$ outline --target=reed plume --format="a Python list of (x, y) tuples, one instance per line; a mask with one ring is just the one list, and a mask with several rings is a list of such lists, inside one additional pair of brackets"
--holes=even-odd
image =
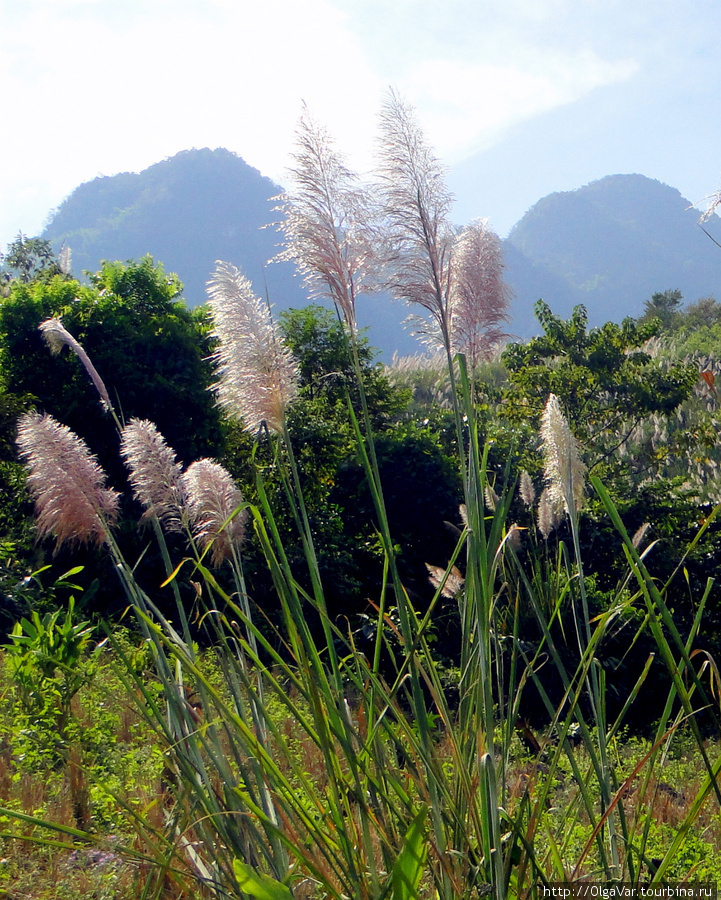
[(380, 126), (381, 136), (379, 178), (384, 217), (387, 224), (389, 244), (393, 249), (389, 259), (391, 270), (388, 287), (395, 296), (413, 305), (419, 305), (430, 314), (446, 349), (451, 352), (448, 313), (451, 278), (452, 231), (447, 220), (452, 198), (445, 184), (443, 168), (427, 144), (411, 107), (392, 91), (381, 113)]
[(85, 443), (68, 428), (49, 415), (30, 412), (22, 416), (19, 422), (17, 441), (21, 458), (29, 472), (28, 485), (35, 502), (37, 527), (41, 537), (54, 536), (57, 550), (63, 545), (104, 544), (109, 536), (108, 526), (117, 518), (119, 494), (106, 486), (106, 475)]
[(218, 565), (231, 556), (244, 539), (247, 511), (238, 509), (243, 503), (243, 496), (228, 471), (221, 465), (209, 459), (201, 459), (190, 465), (182, 477), (182, 484), (187, 500), (187, 504), (193, 535), (203, 551), (212, 544), (211, 558), (214, 565)]
[(40, 331), (52, 354), (57, 355), (61, 350), (63, 346), (68, 346), (76, 355), (84, 367), (93, 384), (98, 392), (104, 412), (110, 411), (112, 406), (107, 390), (99, 374), (81, 344), (65, 329), (60, 318), (55, 317), (43, 321), (39, 326)]
[(531, 478), (527, 471), (521, 469), (519, 484), (519, 494), (525, 506), (530, 509), (533, 505), (535, 501), (536, 492)]
[(561, 511), (552, 498), (549, 488), (545, 487), (541, 493), (537, 509), (537, 526), (545, 541), (549, 536), (558, 526), (561, 516)]
[(208, 285), (208, 301), (214, 324), (213, 335), (219, 343), (214, 358), (218, 380), (214, 388), (221, 406), (234, 416), (243, 420), (246, 430), (256, 432), (264, 423), (270, 431), (283, 432), (286, 408), (297, 393), (298, 369), (289, 349), (284, 345), (272, 319), (270, 309), (255, 296), (250, 283), (236, 267), (226, 262), (218, 261)]
[(475, 370), (480, 362), (490, 357), (496, 347), (508, 336), (502, 326), (508, 322), (511, 291), (503, 277), (504, 266), (500, 238), (489, 228), (486, 220), (479, 220), (464, 228), (456, 238), (452, 262), (452, 278), (449, 310), (451, 346), (454, 352), (466, 354), (471, 370)]
[(167, 531), (181, 531), (184, 517), (183, 509), (184, 493), (182, 482), (182, 466), (176, 460), (176, 454), (168, 445), (153, 422), (134, 418), (123, 428), (121, 436), (121, 454), (130, 472), (129, 480), (135, 497), (146, 510), (145, 517), (156, 516)]
[(306, 110), (300, 120), (297, 132), (297, 148), (293, 157), (295, 165), (290, 171), (293, 189), (279, 197), (284, 217), (281, 228), (285, 236), (285, 249), (277, 258), (294, 262), (302, 274), (314, 297), (330, 299), (338, 308), (349, 328), (355, 329), (355, 302), (358, 294), (371, 291), (376, 287), (378, 262), (375, 250), (377, 238), (371, 225), (372, 205), (369, 194), (360, 184), (357, 176), (347, 168), (326, 130), (313, 121)]
[(586, 467), (581, 460), (577, 442), (562, 411), (557, 396), (551, 393), (546, 404), (542, 417), (540, 433), (545, 463), (544, 472), (549, 499), (556, 509), (564, 508), (568, 514), (574, 514), (582, 505)]

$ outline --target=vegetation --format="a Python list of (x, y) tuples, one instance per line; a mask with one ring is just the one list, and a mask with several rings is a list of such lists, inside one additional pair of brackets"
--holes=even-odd
[[(580, 306), (566, 322), (539, 303), (542, 336), (494, 356), (508, 300), (486, 226), (451, 229), (442, 174), (408, 107), (392, 94), (383, 112), (381, 178), (371, 193), (350, 174), (327, 134), (305, 117), (300, 129), (294, 184), (284, 198), (286, 257), (295, 261), (315, 292), (333, 301), (336, 313), (312, 306), (275, 319), (237, 267), (219, 262), (210, 280), (207, 309), (191, 313), (179, 302), (180, 284), (151, 261), (105, 264), (85, 287), (60, 271), (12, 278), (0, 314), (5, 485), (0, 579), (8, 635), (1, 658), (5, 702), (0, 713), (0, 889), (39, 896), (404, 900), (538, 897), (554, 881), (657, 884), (687, 879), (721, 883), (719, 710), (716, 699), (721, 620), (714, 582), (721, 546), (708, 476), (715, 455), (715, 374), (706, 361), (679, 357), (673, 347), (690, 338), (696, 315), (713, 316), (713, 304), (591, 330)], [(442, 348), (439, 362), (393, 374), (378, 366), (357, 323), (355, 305), (379, 280), (417, 308), (425, 333)], [(37, 543), (28, 540), (29, 501), (34, 501)], [(657, 312), (678, 299), (668, 293), (648, 306)], [(16, 454), (10, 424), (18, 417)]]

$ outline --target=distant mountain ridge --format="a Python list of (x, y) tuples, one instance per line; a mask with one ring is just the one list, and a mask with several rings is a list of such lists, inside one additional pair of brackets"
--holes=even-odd
[[(307, 291), (289, 263), (267, 263), (277, 254), (280, 237), (273, 224), (277, 219), (274, 199), (282, 189), (227, 149), (187, 150), (139, 172), (97, 178), (78, 187), (59, 207), (42, 234), (57, 250), (64, 242), (72, 249), (73, 271), (96, 270), (102, 259), (132, 259), (149, 253), (170, 272), (177, 272), (184, 284), (186, 301), (192, 306), (204, 302), (206, 282), (218, 258), (237, 264), (252, 282), (256, 291), (282, 309), (307, 303)], [(697, 226), (698, 215), (676, 189), (640, 175), (612, 175), (573, 191), (551, 194), (538, 201), (517, 223), (504, 243), (508, 281), (515, 293), (509, 332), (527, 338), (539, 330), (531, 308), (542, 297), (559, 315), (568, 316), (576, 303), (586, 304), (592, 325), (641, 313), (644, 302), (653, 292), (679, 288), (688, 302), (714, 293), (721, 298), (721, 252)], [(359, 323), (370, 326), (370, 340), (388, 360), (394, 349), (406, 354), (421, 349), (401, 325), (409, 309), (382, 296), (363, 300), (359, 305)]]
[(274, 199), (283, 189), (227, 149), (183, 151), (140, 172), (96, 178), (77, 187), (56, 211), (42, 236), (55, 244), (66, 242), (72, 249), (73, 271), (96, 270), (101, 259), (131, 259), (150, 253), (169, 270), (179, 274), (185, 286), (186, 299), (191, 306), (205, 302), (205, 284), (218, 258), (237, 263), (259, 291), (292, 296), (292, 303), (303, 303), (304, 295), (294, 276), (293, 268), (286, 264), (268, 266), (268, 262), (278, 251), (279, 234), (270, 227), (276, 217)]
[[(699, 214), (675, 188), (638, 174), (608, 176), (571, 192), (553, 193), (538, 201), (513, 228), (506, 241), (508, 277), (517, 294), (513, 320), (522, 333), (533, 333), (531, 306), (541, 295), (558, 314), (567, 315), (576, 303), (585, 304), (592, 325), (641, 314), (644, 302), (655, 292), (678, 288), (688, 302), (711, 294), (721, 298), (721, 251), (698, 226)], [(719, 221), (715, 216), (709, 227), (719, 232)]]

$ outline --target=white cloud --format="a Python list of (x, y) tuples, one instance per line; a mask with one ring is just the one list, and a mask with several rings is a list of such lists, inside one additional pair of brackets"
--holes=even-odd
[(629, 78), (637, 71), (637, 64), (631, 60), (612, 62), (604, 61), (591, 51), (581, 51), (565, 56), (550, 56), (532, 66), (468, 62), (440, 59), (424, 62), (407, 72), (400, 86), (417, 106), (433, 144), (448, 162), (455, 162), (495, 142), (512, 125), (524, 119), (574, 101), (596, 88)]
[(613, 59), (608, 35), (596, 41), (585, 12), (613, 8), (605, 17), (608, 24), (618, 12), (619, 0), (421, 0), (190, 0), (0, 0), (0, 78), (6, 114), (0, 187), (0, 247), (21, 228), (37, 233), (48, 211), (81, 182), (99, 175), (141, 169), (184, 148), (226, 146), (276, 181), (282, 179), (303, 99), (349, 154), (351, 164), (364, 169), (370, 165), (377, 113), (386, 87), (393, 84), (416, 106), (424, 129), (440, 155), (451, 164), (496, 141), (516, 122), (571, 102), (598, 87), (632, 76), (636, 64), (630, 59)]
[[(158, 1), (123, 8), (124, 16), (109, 0), (31, 3), (23, 16), (8, 16), (0, 56), (0, 75), (7, 104), (15, 111), (11, 140), (4, 143), (0, 190), (4, 200), (0, 231), (0, 241), (7, 241), (20, 227), (37, 232), (50, 206), (57, 203), (79, 183), (97, 175), (142, 168), (180, 150), (195, 146), (225, 146), (239, 153), (246, 161), (277, 179), (285, 170), (302, 99), (351, 147), (361, 119), (372, 121), (378, 93), (373, 75), (338, 12), (324, 0), (267, 0), (263, 5), (247, 0), (208, 0), (190, 3)], [(22, 204), (28, 215), (16, 223)], [(39, 190), (37, 204), (28, 200)]]

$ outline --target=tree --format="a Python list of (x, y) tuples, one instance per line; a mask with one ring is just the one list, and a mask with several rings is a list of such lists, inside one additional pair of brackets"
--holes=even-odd
[(693, 303), (689, 304), (682, 312), (680, 324), (682, 328), (691, 329), (698, 329), (704, 327), (711, 327), (721, 323), (721, 304), (712, 296), (707, 296), (699, 299)]
[[(310, 305), (303, 308), (281, 312), (279, 322), (285, 341), (290, 348), (299, 366), (302, 397), (307, 401), (322, 401), (331, 417), (335, 416), (333, 409), (339, 409), (341, 419), (347, 420), (346, 403), (349, 396), (356, 410), (360, 415), (360, 399), (349, 338), (339, 318), (328, 310), (318, 305)], [(409, 401), (407, 392), (394, 388), (389, 381), (381, 364), (375, 362), (376, 351), (369, 345), (367, 337), (361, 332), (356, 334), (356, 344), (371, 420), (375, 428), (381, 429), (398, 417)]]
[(677, 362), (666, 365), (654, 360), (643, 345), (660, 330), (658, 322), (639, 323), (627, 317), (620, 325), (611, 322), (588, 331), (586, 309), (582, 306), (575, 307), (568, 321), (554, 315), (546, 303), (539, 301), (534, 309), (545, 333), (524, 344), (509, 344), (501, 357), (509, 372), (509, 385), (500, 414), (512, 422), (532, 422), (535, 428), (550, 392), (559, 397), (574, 434), (586, 450), (591, 466), (610, 460), (643, 420), (655, 414), (668, 417), (689, 397), (698, 379), (697, 364)]
[(644, 312), (639, 321), (645, 324), (656, 319), (660, 321), (662, 331), (670, 330), (679, 323), (681, 307), (683, 296), (679, 290), (665, 290), (667, 291), (654, 293), (650, 299), (644, 302)]
[(189, 462), (201, 456), (218, 454), (222, 444), (220, 417), (208, 388), (212, 379), (208, 327), (201, 312), (191, 312), (178, 300), (183, 288), (176, 276), (168, 274), (148, 256), (139, 262), (105, 263), (86, 286), (58, 275), (46, 281), (13, 282), (10, 295), (0, 306), (0, 361), (9, 392), (29, 397), (33, 404), (56, 417), (87, 441), (113, 473), (120, 474), (114, 425), (98, 403), (98, 395), (75, 355), (66, 351), (52, 357), (37, 328), (42, 321), (60, 316), (66, 329), (82, 344), (103, 379), (113, 403), (125, 421), (134, 416), (153, 420), (184, 461)]
[(50, 242), (40, 238), (28, 238), (20, 231), (14, 242), (8, 245), (7, 252), (4, 256), (0, 254), (0, 260), (3, 264), (2, 278), (7, 283), (15, 279), (27, 284), (41, 275), (46, 277), (63, 273), (61, 265), (54, 253)]
[[(45, 344), (38, 326), (49, 318), (61, 318), (63, 326), (84, 348), (104, 383), (114, 407), (125, 422), (134, 417), (153, 420), (186, 466), (202, 456), (221, 456), (226, 440), (225, 428), (209, 388), (213, 375), (209, 357), (213, 351), (203, 310), (190, 312), (179, 299), (183, 289), (178, 279), (147, 257), (137, 262), (105, 263), (88, 286), (59, 275), (28, 282), (17, 280), (10, 284), (10, 295), (0, 303), (0, 376), (6, 388), (0, 408), (0, 454), (14, 458), (14, 427), (10, 415), (33, 407), (51, 414), (85, 441), (108, 473), (113, 487), (123, 491), (128, 475), (119, 454), (119, 440), (115, 424), (101, 404), (98, 393), (77, 356), (66, 348), (54, 357)], [(96, 601), (109, 616), (125, 607), (124, 595), (109, 560), (90, 548), (62, 550), (53, 558), (56, 575), (78, 564), (85, 567), (77, 582), (86, 588), (85, 598), (92, 597), (92, 583), (104, 585)], [(164, 579), (162, 561), (145, 547), (145, 536), (135, 527), (141, 512), (126, 505), (116, 534), (131, 559), (140, 560), (138, 574), (162, 608), (167, 603), (158, 587)], [(25, 530), (15, 511), (30, 512), (16, 463), (0, 464), (0, 523), (10, 522), (15, 543), (24, 541)], [(36, 560), (31, 570), (42, 564)], [(45, 576), (51, 583), (52, 571)]]

